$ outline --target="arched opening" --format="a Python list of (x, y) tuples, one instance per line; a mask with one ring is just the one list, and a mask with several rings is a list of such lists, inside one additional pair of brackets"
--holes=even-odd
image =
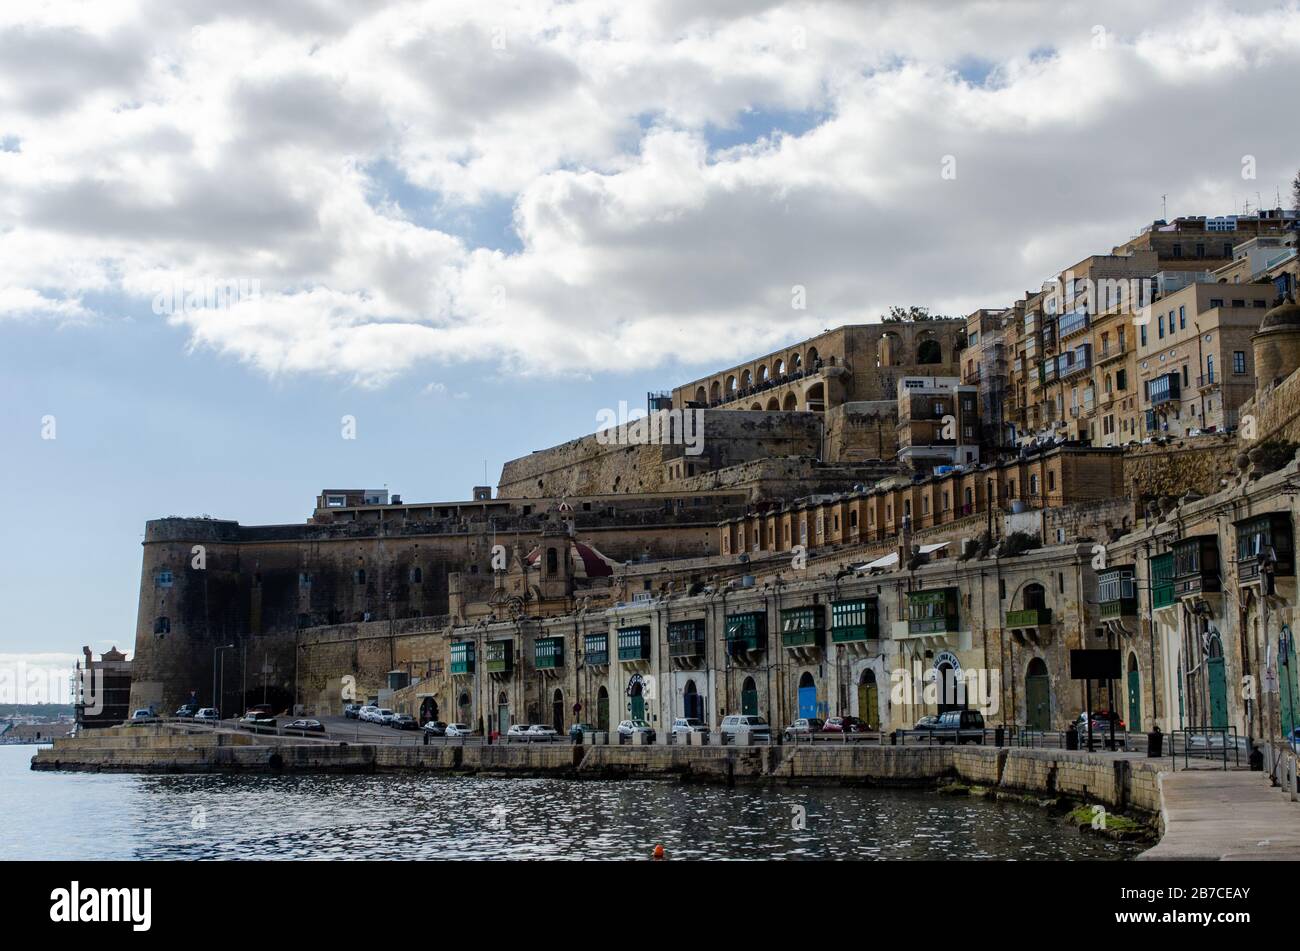
[(596, 725), (599, 732), (607, 732), (609, 729), (609, 696), (606, 687), (602, 686), (598, 690), (597, 705), (597, 720)]
[(1217, 631), (1210, 636), (1206, 666), (1208, 682), (1210, 727), (1214, 729), (1226, 729), (1228, 725), (1227, 688), (1225, 660), (1219, 635)]
[(737, 389), (737, 379), (733, 374), (727, 377), (725, 389), (728, 396), (734, 395)]
[(758, 382), (763, 383), (769, 381), (769, 371), (767, 366), (764, 364), (759, 366), (757, 376)]
[(938, 712), (942, 713), (951, 710), (965, 709), (965, 702), (958, 703), (959, 699), (964, 700), (964, 692), (957, 691), (958, 673), (954, 665), (946, 659), (941, 661), (934, 667), (938, 697)]
[(756, 402), (756, 403), (752, 404), (751, 409), (753, 411), (762, 411), (762, 407), (761, 404)]
[(1127, 668), (1128, 708), (1128, 731), (1141, 732), (1142, 715), (1140, 686), (1140, 677), (1137, 657), (1134, 652), (1129, 652)]
[(683, 689), (683, 715), (689, 718), (702, 719), (704, 715), (703, 704), (703, 699), (699, 694), (693, 679), (688, 679)]
[(752, 376), (750, 371), (747, 369), (742, 372), (741, 379), (741, 387), (748, 390), (752, 384)]
[(712, 382), (710, 389), (710, 401), (715, 403), (720, 401), (721, 397), (721, 384), (716, 380)]
[(876, 364), (877, 368), (891, 367), (898, 364), (898, 353), (900, 338), (895, 332), (887, 331), (882, 333), (877, 342), (877, 355)]
[(1051, 720), (1050, 699), (1050, 683), (1047, 666), (1042, 658), (1035, 657), (1030, 662), (1027, 669), (1025, 689), (1025, 720), (1028, 730), (1045, 731), (1049, 729)]
[(438, 720), (438, 706), (436, 700), (432, 697), (425, 697), (422, 701), (420, 708), (419, 720), (422, 726), (425, 723)]
[(775, 375), (779, 378), (785, 375), (787, 371), (785, 362), (782, 358), (776, 361), (775, 368)]
[(552, 576), (558, 573), (558, 554), (557, 549), (553, 547), (547, 548), (546, 561), (547, 573)]
[(814, 347), (809, 349), (807, 354), (806, 363), (807, 368), (811, 371), (815, 370), (818, 366), (819, 360), (818, 350)]
[(818, 717), (818, 705), (817, 692), (814, 678), (810, 672), (805, 671), (799, 678), (797, 697), (798, 703), (798, 716), (802, 718)]
[(457, 708), (458, 723), (469, 724), (471, 720), (472, 714), (471, 700), (468, 692), (462, 692), (458, 699)]
[(802, 357), (800, 353), (796, 352), (790, 356), (790, 371), (793, 373), (801, 370), (803, 363)]
[(758, 696), (756, 684), (752, 676), (746, 678), (742, 685), (741, 698), (741, 713), (745, 715), (758, 715)]
[(808, 411), (819, 412), (825, 411), (825, 385), (821, 381), (808, 388), (806, 395), (806, 403)]
[(777, 397), (773, 396), (768, 401), (767, 408), (766, 406), (767, 411), (780, 411), (780, 405)]
[(497, 732), (504, 736), (508, 731), (510, 724), (510, 718), (509, 701), (507, 693), (503, 691), (498, 695), (497, 706)]
[(798, 407), (798, 403), (796, 395), (792, 392), (786, 394), (784, 398), (782, 409), (789, 412), (797, 411)]
[(552, 704), (552, 727), (559, 733), (564, 733), (564, 700), (562, 690), (557, 688), (553, 693)]
[(705, 389), (702, 385), (696, 388), (694, 403), (703, 404), (707, 403), (708, 397)]
[(916, 363), (920, 365), (928, 365), (939, 364), (943, 363), (942, 346), (938, 340), (928, 338), (921, 341), (918, 347)]
[(874, 671), (867, 667), (861, 674), (858, 685), (858, 717), (863, 723), (865, 729), (871, 731), (877, 731), (880, 727), (878, 686)]
[(638, 674), (630, 681), (628, 690), (629, 702), (629, 715), (631, 719), (640, 720), (645, 719), (645, 701), (641, 679)]
[(1043, 585), (1036, 583), (1029, 583), (1023, 590), (1023, 607), (1027, 610), (1044, 610), (1046, 607), (1045, 589)]

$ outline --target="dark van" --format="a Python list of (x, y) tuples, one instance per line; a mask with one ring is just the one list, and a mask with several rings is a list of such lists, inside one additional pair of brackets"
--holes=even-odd
[(963, 744), (970, 743), (983, 744), (985, 723), (982, 713), (978, 710), (960, 709), (946, 711), (940, 714), (934, 737), (937, 742), (951, 741)]

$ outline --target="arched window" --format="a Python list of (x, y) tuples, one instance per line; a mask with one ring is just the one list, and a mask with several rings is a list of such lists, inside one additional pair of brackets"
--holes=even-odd
[(935, 339), (925, 339), (920, 344), (917, 351), (917, 365), (942, 364), (942, 345)]
[(759, 366), (758, 373), (758, 380), (760, 383), (768, 381), (769, 375), (768, 367), (764, 364)]
[(547, 549), (546, 563), (548, 574), (553, 575), (558, 572), (558, 553), (556, 548), (551, 547)]
[(782, 376), (786, 374), (786, 366), (785, 361), (778, 359), (775, 365), (775, 372), (778, 377)]

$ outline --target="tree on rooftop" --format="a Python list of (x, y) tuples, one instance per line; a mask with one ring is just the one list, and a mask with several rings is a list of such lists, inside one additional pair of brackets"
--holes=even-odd
[(929, 308), (913, 305), (905, 308), (894, 304), (890, 309), (889, 314), (881, 316), (882, 323), (888, 323), (926, 321), (951, 319), (942, 315), (932, 315)]

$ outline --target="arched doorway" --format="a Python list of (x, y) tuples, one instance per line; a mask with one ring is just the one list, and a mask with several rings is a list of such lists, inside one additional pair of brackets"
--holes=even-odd
[(785, 395), (782, 408), (785, 411), (790, 412), (797, 411), (798, 407), (798, 401), (796, 395), (791, 392)]
[(471, 716), (471, 701), (468, 692), (464, 692), (459, 696), (457, 705), (459, 722), (465, 724), (470, 724)]
[(645, 720), (645, 702), (642, 683), (639, 675), (634, 675), (628, 686), (629, 706), (629, 715), (632, 720)]
[(871, 668), (863, 669), (858, 686), (858, 716), (868, 730), (879, 730), (879, 706), (878, 687), (875, 674)]
[(1142, 719), (1141, 710), (1140, 677), (1136, 653), (1130, 652), (1128, 659), (1127, 670), (1128, 705), (1128, 730), (1134, 732), (1140, 732)]
[(960, 675), (960, 670), (955, 660), (950, 659), (954, 655), (945, 652), (934, 666), (935, 678), (938, 700), (938, 712), (942, 713), (951, 710), (965, 709), (966, 704), (957, 700), (964, 700), (964, 691), (958, 692), (958, 679)]
[(756, 684), (753, 677), (747, 677), (742, 685), (741, 698), (741, 713), (745, 715), (758, 715), (758, 694)]
[(1029, 730), (1044, 731), (1050, 729), (1050, 682), (1046, 665), (1042, 659), (1036, 657), (1031, 660), (1027, 668), (1025, 692), (1026, 716), (1026, 725)]
[(421, 703), (419, 720), (421, 724), (438, 720), (438, 706), (434, 697), (425, 697)]
[(1227, 690), (1225, 663), (1220, 637), (1217, 631), (1211, 635), (1209, 643), (1209, 653), (1206, 660), (1209, 700), (1210, 726), (1214, 729), (1226, 729), (1228, 725)]
[(688, 718), (703, 719), (703, 699), (699, 694), (693, 679), (686, 681), (683, 691), (683, 715)]
[(596, 724), (598, 731), (605, 732), (609, 731), (609, 696), (606, 687), (602, 686), (598, 690), (597, 707), (597, 720)]
[(510, 724), (510, 715), (508, 695), (503, 691), (498, 695), (497, 718), (497, 730), (501, 735), (505, 735), (508, 731)]
[(564, 703), (562, 690), (556, 689), (553, 694), (552, 709), (552, 727), (559, 733), (564, 733)]
[(817, 693), (814, 678), (810, 672), (804, 671), (799, 680), (797, 696), (798, 702), (798, 717), (803, 718), (817, 717), (818, 713)]

